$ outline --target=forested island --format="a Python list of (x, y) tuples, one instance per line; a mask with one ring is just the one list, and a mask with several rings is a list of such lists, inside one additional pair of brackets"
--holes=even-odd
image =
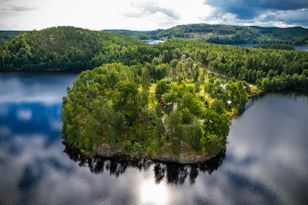
[(232, 117), (236, 116), (243, 110), (249, 96), (265, 92), (285, 90), (308, 90), (308, 53), (299, 51), (256, 48), (244, 48), (233, 46), (214, 44), (192, 40), (173, 39), (156, 45), (146, 44), (134, 37), (110, 32), (93, 31), (70, 27), (58, 27), (43, 30), (23, 33), (0, 45), (0, 71), (29, 70), (84, 70), (68, 90), (68, 94), (63, 101), (63, 135), (65, 142), (88, 156), (116, 156), (143, 157), (165, 161), (171, 161), (183, 163), (192, 163), (207, 160), (224, 151)]
[(230, 123), (230, 118), (243, 108), (247, 100), (248, 94), (248, 84), (243, 81), (230, 81), (217, 78), (191, 62), (184, 63), (181, 71), (176, 66), (170, 67), (167, 63), (163, 63), (155, 58), (153, 64), (126, 66), (119, 64), (107, 64), (90, 71), (83, 71), (68, 92), (68, 97), (64, 99), (63, 120), (63, 130), (65, 139), (69, 144), (79, 148), (87, 155), (100, 155), (104, 156), (125, 155), (132, 157), (147, 157), (155, 159), (185, 163), (203, 161), (215, 156), (224, 150)]

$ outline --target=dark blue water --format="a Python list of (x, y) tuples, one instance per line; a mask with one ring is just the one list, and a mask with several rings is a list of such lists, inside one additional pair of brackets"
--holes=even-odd
[(84, 204), (94, 205), (109, 204), (305, 204), (308, 200), (307, 192), (308, 188), (308, 97), (304, 95), (288, 94), (269, 94), (254, 101), (252, 105), (237, 119), (233, 120), (226, 153), (210, 163), (191, 166), (180, 166), (172, 164), (164, 164), (147, 161), (128, 162), (124, 160), (97, 160), (84, 159), (77, 153), (62, 144), (61, 139), (61, 104), (67, 88), (75, 78), (77, 74), (0, 73), (0, 205), (13, 204), (49, 205)]
[(302, 45), (304, 46), (295, 46), (295, 50), (299, 50), (308, 52), (308, 46)]

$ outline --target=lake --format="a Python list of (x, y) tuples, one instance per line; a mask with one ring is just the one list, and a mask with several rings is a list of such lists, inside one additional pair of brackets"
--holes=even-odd
[(0, 73), (0, 204), (62, 205), (71, 204), (77, 205), (134, 204), (289, 204), (305, 204), (308, 200), (307, 192), (308, 188), (308, 95), (288, 94), (268, 94), (252, 101), (242, 115), (232, 121), (226, 153), (207, 163), (190, 166), (182, 166), (175, 164), (165, 164), (148, 161), (130, 161), (111, 159), (85, 159), (73, 150), (62, 144), (61, 137), (61, 108), (62, 98), (66, 93), (67, 86), (71, 85), (77, 74), (61, 73)]
[(148, 44), (157, 44), (162, 43), (165, 41), (163, 40), (150, 39), (144, 40), (142, 41)]

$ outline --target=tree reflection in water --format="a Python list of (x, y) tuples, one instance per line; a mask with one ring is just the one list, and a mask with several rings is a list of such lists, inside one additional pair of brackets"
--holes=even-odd
[(106, 172), (117, 177), (125, 173), (126, 169), (130, 167), (137, 169), (140, 171), (148, 171), (152, 164), (154, 167), (155, 182), (160, 183), (166, 176), (167, 183), (176, 184), (183, 184), (188, 176), (189, 177), (189, 181), (192, 185), (194, 183), (200, 172), (206, 172), (210, 174), (217, 169), (222, 163), (225, 157), (225, 152), (220, 154), (216, 157), (204, 163), (188, 164), (182, 164), (176, 163), (155, 161), (147, 159), (132, 159), (125, 157), (111, 157), (107, 158), (99, 157), (90, 158), (83, 155), (77, 150), (71, 147), (63, 142), (65, 148), (64, 151), (73, 161), (78, 162), (79, 166), (88, 166), (92, 173), (101, 173)]

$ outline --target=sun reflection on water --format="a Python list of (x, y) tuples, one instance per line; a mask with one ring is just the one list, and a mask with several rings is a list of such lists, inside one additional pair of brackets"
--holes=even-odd
[(165, 182), (162, 182), (158, 184), (153, 181), (155, 180), (146, 180), (141, 182), (139, 190), (140, 204), (145, 205), (143, 204), (150, 205), (161, 205), (168, 204), (168, 198), (169, 200), (168, 194), (168, 190)]

